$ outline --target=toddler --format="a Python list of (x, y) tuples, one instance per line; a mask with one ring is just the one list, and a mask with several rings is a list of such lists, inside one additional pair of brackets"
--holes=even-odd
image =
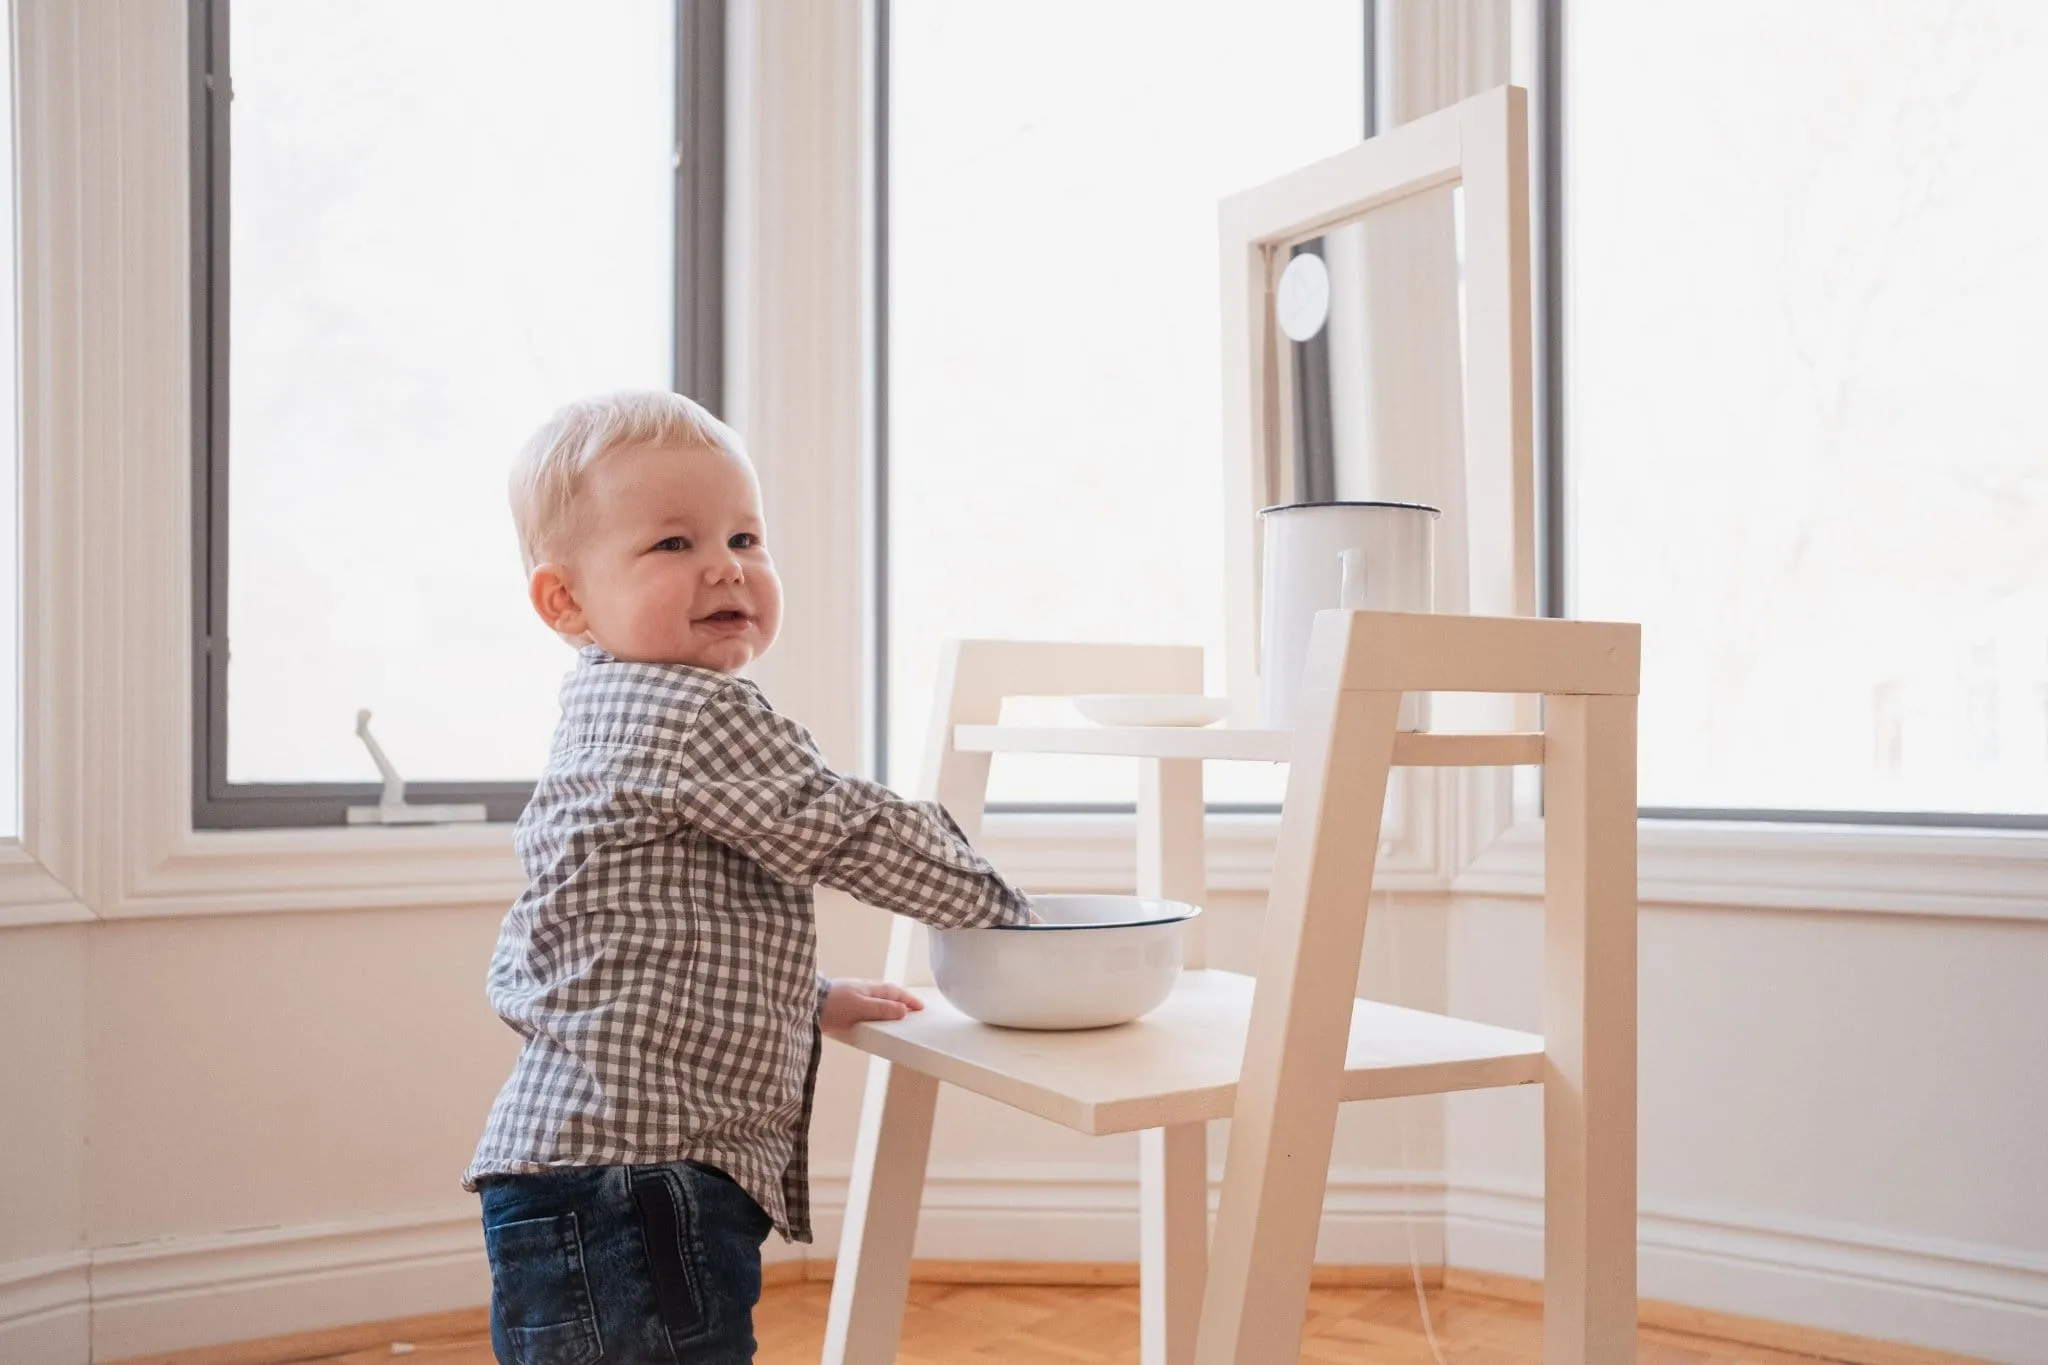
[(504, 920), (486, 983), (491, 1006), (525, 1041), (463, 1181), (480, 1194), (492, 1281), (493, 1348), (507, 1364), (751, 1361), (762, 1244), (772, 1226), (791, 1241), (809, 1241), (806, 1141), (821, 1032), (920, 1008), (914, 995), (888, 983), (829, 981), (815, 973), (812, 887), (823, 883), (939, 927), (1025, 922), (1028, 902), (975, 852), (945, 811), (829, 769), (809, 736), (737, 673), (774, 643), (782, 608), (753, 470), (735, 433), (685, 397), (623, 392), (566, 406), (529, 441), (512, 475), (511, 500), (536, 613), (579, 651), (546, 768), (517, 827), (516, 846), (531, 883)]

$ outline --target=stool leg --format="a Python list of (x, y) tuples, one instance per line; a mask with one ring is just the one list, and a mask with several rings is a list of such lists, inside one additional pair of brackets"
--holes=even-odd
[(1629, 1365), (1636, 1359), (1637, 893), (1635, 698), (1631, 696), (1553, 696), (1545, 699), (1545, 1213), (1544, 1360), (1550, 1365)]
[(897, 1354), (938, 1090), (937, 1079), (878, 1059), (871, 1059), (831, 1298), (823, 1357), (824, 1365), (891, 1365)]
[(1310, 685), (1305, 685), (1231, 1130), (1197, 1349), (1197, 1365), (1262, 1365), (1298, 1359), (1336, 1121), (1400, 694), (1338, 691), (1327, 685), (1346, 641), (1332, 612), (1320, 617), (1310, 648)]
[[(1140, 762), (1136, 892), (1141, 896), (1166, 898), (1201, 906), (1206, 902), (1205, 808), (1201, 760), (1145, 759)], [(1206, 924), (1200, 917), (1184, 929), (1184, 966), (1191, 970), (1206, 968)]]
[(1207, 1263), (1207, 1137), (1205, 1124), (1193, 1123), (1141, 1131), (1141, 1365), (1192, 1365)]
[[(1141, 1365), (1192, 1365), (1207, 1267), (1207, 1136), (1205, 1124), (1195, 1123), (1141, 1131)], [(1137, 893), (1201, 905), (1205, 899), (1205, 816), (1201, 761), (1144, 759), (1139, 768)], [(1187, 929), (1184, 966), (1197, 970), (1206, 966), (1205, 928), (1199, 919)]]

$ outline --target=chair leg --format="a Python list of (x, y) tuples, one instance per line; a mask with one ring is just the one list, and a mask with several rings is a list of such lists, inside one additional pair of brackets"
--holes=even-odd
[(1205, 1124), (1194, 1123), (1141, 1131), (1141, 1365), (1192, 1365), (1207, 1263), (1207, 1137)]
[[(1140, 761), (1136, 889), (1138, 895), (1183, 901), (1200, 906), (1206, 902), (1205, 806), (1201, 760), (1145, 759)], [(1206, 968), (1206, 926), (1200, 917), (1186, 927), (1184, 965), (1190, 969)]]
[(870, 1065), (830, 1305), (823, 1357), (824, 1365), (889, 1365), (896, 1359), (938, 1091), (936, 1078), (874, 1058)]
[(1546, 865), (1545, 988), (1545, 1215), (1544, 1360), (1549, 1365), (1630, 1365), (1636, 1359), (1637, 878), (1635, 698), (1627, 696), (1554, 696), (1546, 699), (1545, 809)]
[[(1259, 1365), (1298, 1358), (1322, 1209), (1400, 694), (1339, 691), (1305, 688), (1237, 1095), (1197, 1348), (1198, 1365)], [(1320, 617), (1310, 648), (1310, 678), (1329, 677), (1344, 638), (1334, 633), (1337, 612)]]

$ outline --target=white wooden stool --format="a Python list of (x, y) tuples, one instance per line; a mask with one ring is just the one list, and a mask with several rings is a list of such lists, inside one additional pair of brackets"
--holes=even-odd
[[(1003, 696), (1201, 691), (1199, 649), (968, 641), (948, 648), (923, 791), (944, 803), (971, 838), (979, 833), (991, 754), (998, 752), (1112, 753), (1141, 760), (1139, 892), (1201, 903), (1204, 897), (1201, 762), (1215, 758), (1292, 762), (1256, 978), (1207, 968), (1199, 934), (1176, 992), (1157, 1012), (1122, 1028), (1067, 1034), (1010, 1032), (971, 1022), (931, 990), (915, 925), (894, 926), (887, 975), (920, 989), (928, 1008), (898, 1023), (860, 1025), (840, 1040), (872, 1055), (826, 1338), (825, 1361), (875, 1365), (895, 1360), (939, 1083), (952, 1083), (1086, 1133), (1141, 1132), (1143, 1359), (1150, 1365), (1230, 1365), (1297, 1359), (1338, 1103), (1529, 1083), (1545, 1083), (1547, 1362), (1610, 1365), (1635, 1358), (1635, 714), (1640, 630), (1627, 624), (1328, 611), (1317, 619), (1300, 728), (1292, 732), (1149, 727), (1036, 729), (998, 725)], [(1353, 998), (1390, 767), (1540, 764), (1546, 768), (1546, 1033), (1541, 1036)], [(1396, 709), (1404, 691), (1496, 692), (1544, 697), (1543, 733), (1396, 734)], [(1233, 1118), (1211, 1268), (1207, 1248), (1205, 1122)]]

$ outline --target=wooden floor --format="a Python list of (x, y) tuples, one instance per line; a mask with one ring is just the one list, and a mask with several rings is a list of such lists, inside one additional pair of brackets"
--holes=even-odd
[[(1136, 1289), (920, 1284), (913, 1286), (905, 1319), (900, 1365), (1135, 1365), (1138, 1359), (1138, 1302)], [(1313, 1290), (1302, 1360), (1316, 1362), (1371, 1362), (1375, 1365), (1433, 1365), (1413, 1289), (1346, 1289)], [(1536, 1365), (1540, 1360), (1540, 1314), (1537, 1306), (1451, 1290), (1428, 1290), (1429, 1309), (1444, 1359), (1452, 1365)], [(810, 1282), (767, 1289), (756, 1319), (762, 1365), (814, 1365), (820, 1355), (830, 1285)], [(1819, 1359), (1646, 1327), (1641, 1333), (1640, 1365), (1813, 1365)], [(424, 1365), (488, 1365), (492, 1358), (487, 1338), (473, 1336), (417, 1342), (409, 1356), (395, 1357), (389, 1344), (342, 1353), (297, 1357), (337, 1365), (391, 1365), (399, 1359)]]

